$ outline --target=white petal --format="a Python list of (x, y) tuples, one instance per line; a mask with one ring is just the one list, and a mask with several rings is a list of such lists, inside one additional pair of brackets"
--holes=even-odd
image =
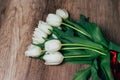
[(62, 63), (63, 59), (64, 59), (63, 55), (59, 52), (45, 52), (48, 53), (44, 55), (43, 58), (45, 60), (45, 64), (48, 65), (57, 65), (61, 63)]
[(27, 50), (25, 52), (26, 57), (27, 56), (36, 57), (40, 56), (42, 51), (40, 47), (36, 46), (31, 44), (32, 45), (29, 45)]
[(69, 17), (68, 12), (64, 9), (57, 9), (56, 12), (56, 14), (63, 18), (63, 19), (67, 19)]
[(55, 63), (49, 62), (45, 62), (45, 65), (59, 65), (61, 63)]
[(62, 45), (60, 41), (58, 40), (52, 39), (54, 40), (50, 40), (46, 42), (45, 43), (45, 50), (48, 51), (57, 51), (61, 49)]
[(60, 26), (62, 22), (62, 18), (59, 16), (55, 14), (48, 14), (47, 19), (46, 17), (46, 22), (52, 26), (59, 27)]
[(40, 38), (36, 37), (31, 38), (33, 39), (33, 43), (35, 44), (44, 43), (46, 41), (44, 39), (39, 37)]
[(48, 24), (42, 21), (39, 21), (38, 28), (47, 34), (50, 34), (51, 33), (50, 30), (54, 29)]
[(47, 38), (47, 34), (42, 31), (38, 28), (36, 28), (34, 32), (33, 36), (32, 40), (33, 38), (33, 43), (37, 44), (36, 43), (38, 44), (39, 43), (44, 43), (45, 42), (44, 38)]
[(39, 34), (38, 35), (46, 38), (47, 36), (47, 34), (38, 28), (36, 28), (34, 32), (35, 33)]

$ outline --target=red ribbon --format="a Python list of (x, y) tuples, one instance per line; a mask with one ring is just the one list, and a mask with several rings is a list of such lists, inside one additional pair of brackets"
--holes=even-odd
[(112, 50), (110, 52), (110, 60), (111, 70), (115, 80), (120, 80), (120, 70), (119, 67), (120, 69), (120, 64), (117, 60), (117, 52)]

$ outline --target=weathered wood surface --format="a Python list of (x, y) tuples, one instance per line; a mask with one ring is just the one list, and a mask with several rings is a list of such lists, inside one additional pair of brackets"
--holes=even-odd
[(120, 0), (0, 0), (0, 80), (72, 80), (73, 74), (78, 70), (83, 68), (84, 66), (68, 64), (66, 64), (59, 66), (45, 66), (43, 61), (28, 58), (24, 56), (24, 52), (26, 48), (31, 41), (31, 37), (34, 29), (37, 25), (40, 19), (45, 20), (46, 17), (48, 13), (54, 13), (57, 8), (63, 8), (67, 9), (70, 13), (71, 17), (76, 20), (78, 20), (81, 13), (86, 15), (90, 17), (90, 20), (96, 22), (101, 28), (105, 35), (108, 39), (120, 44)]

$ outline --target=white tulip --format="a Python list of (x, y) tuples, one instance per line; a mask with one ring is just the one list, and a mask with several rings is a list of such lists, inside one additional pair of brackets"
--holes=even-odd
[(41, 30), (47, 34), (51, 34), (50, 30), (54, 29), (48, 24), (42, 21), (39, 21), (38, 28), (40, 28), (40, 30)]
[(46, 17), (46, 22), (52, 26), (59, 27), (60, 26), (62, 22), (62, 18), (59, 16), (55, 14), (48, 14), (47, 19)]
[(38, 28), (36, 28), (34, 32), (33, 36), (32, 40), (33, 38), (33, 43), (35, 44), (44, 43), (45, 42), (44, 38), (47, 38), (47, 34), (43, 32), (43, 31)]
[(43, 57), (44, 61), (45, 59), (45, 64), (48, 65), (57, 65), (61, 63), (62, 63), (62, 62), (64, 58), (64, 56), (59, 52), (46, 52), (46, 53)]
[(58, 40), (52, 39), (54, 40), (50, 40), (46, 42), (45, 43), (45, 50), (47, 51), (51, 51), (49, 52), (53, 51), (52, 52), (60, 50), (62, 46), (61, 42)]
[(29, 45), (27, 50), (25, 51), (25, 55), (28, 56), (33, 57), (37, 57), (41, 55), (42, 51), (40, 47), (36, 46), (31, 44), (32, 45)]
[(69, 16), (68, 12), (64, 9), (57, 9), (56, 12), (56, 14), (63, 18), (63, 19), (67, 19)]

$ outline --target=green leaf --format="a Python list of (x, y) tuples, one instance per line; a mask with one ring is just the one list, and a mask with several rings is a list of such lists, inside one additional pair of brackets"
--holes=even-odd
[(89, 22), (89, 18), (85, 17), (87, 16), (81, 15), (80, 16), (80, 20), (77, 22), (78, 26), (79, 24), (81, 28), (82, 27), (92, 36), (92, 40), (96, 42), (105, 46), (105, 47), (109, 47), (107, 46), (108, 44), (103, 35), (101, 31), (97, 25), (97, 24)]
[(41, 48), (44, 48), (44, 44), (32, 44), (39, 47)]
[(82, 58), (66, 58), (65, 57), (64, 62), (66, 62), (74, 64), (91, 64), (92, 62), (92, 58), (86, 58), (88, 57), (84, 58), (86, 57)]
[(109, 50), (114, 50), (115, 51), (120, 52), (120, 46), (112, 42), (110, 42), (109, 45)]
[(100, 58), (100, 67), (102, 71), (104, 74), (104, 79), (107, 80), (114, 80), (113, 77), (112, 73), (111, 73), (110, 60), (110, 54), (108, 52), (107, 56), (104, 56)]
[(91, 67), (91, 79), (94, 80), (102, 80), (99, 75), (98, 72), (99, 72), (98, 65), (99, 62), (95, 59), (93, 62), (92, 66)]
[(81, 65), (86, 64), (91, 64), (93, 62), (90, 60), (86, 61), (88, 60), (84, 61), (86, 60), (83, 61), (79, 60), (74, 60), (76, 61), (73, 60), (69, 61), (71, 60), (67, 60), (63, 61), (71, 64), (83, 64)]
[(107, 46), (108, 44), (102, 33), (100, 29), (97, 25), (98, 24), (87, 22), (79, 22), (78, 24), (86, 30), (92, 37), (92, 39), (93, 41), (103, 45), (106, 47), (109, 47)]
[(72, 30), (68, 28), (66, 29), (65, 27), (66, 31), (65, 29), (64, 31), (57, 28), (58, 27), (53, 27), (53, 29), (52, 33), (56, 35), (58, 38), (59, 39), (61, 39), (62, 36), (72, 36), (70, 37), (74, 36), (74, 34), (73, 30)]
[(96, 68), (92, 67), (91, 70), (91, 79), (94, 80), (102, 80), (99, 76)]
[(86, 50), (64, 50), (66, 51), (61, 51), (65, 57), (68, 56), (79, 56), (90, 55), (90, 57), (80, 57), (76, 58), (78, 57), (72, 58), (65, 58), (64, 61), (65, 62), (76, 64), (91, 64), (92, 63), (92, 59), (93, 61), (99, 54), (92, 51)]
[(88, 80), (90, 76), (90, 71), (91, 67), (88, 68), (83, 70), (78, 71), (74, 76), (73, 80)]
[(120, 52), (117, 57), (117, 60), (120, 64)]
[[(106, 52), (104, 48), (102, 48), (104, 47), (96, 43), (89, 40), (84, 39), (77, 37), (63, 36), (60, 37), (62, 38), (61, 41), (62, 42), (64, 43), (63, 41), (65, 40), (70, 42), (67, 43), (69, 44), (69, 43), (76, 44), (80, 44), (86, 47), (89, 47), (94, 49), (98, 49), (98, 50)], [(66, 44), (67, 42), (65, 42)]]
[[(76, 44), (80, 44), (86, 47), (91, 47), (89, 48), (97, 49), (104, 52), (105, 53), (106, 53), (106, 49), (105, 51), (102, 45), (101, 47), (101, 45), (91, 41), (88, 39), (83, 39), (79, 37), (72, 36), (68, 34), (64, 34), (66, 33), (62, 31), (57, 28), (54, 28), (53, 31), (55, 35), (57, 35), (58, 38), (61, 42), (66, 44), (67, 43), (71, 43), (69, 44), (73, 43)], [(64, 41), (65, 41), (65, 42), (64, 43)]]
[[(90, 57), (80, 57), (70, 58), (66, 58), (63, 60), (67, 62), (78, 61), (89, 61), (93, 59), (95, 57), (87, 53), (82, 50), (66, 50), (61, 52), (63, 53), (64, 57), (71, 56), (79, 56), (90, 55)], [(87, 64), (87, 63), (86, 62), (86, 64)]]
[(83, 22), (89, 22), (89, 18), (88, 18), (85, 16), (81, 14), (80, 17), (80, 21)]
[(72, 29), (68, 27), (63, 26), (65, 25), (60, 26), (62, 27), (62, 32), (63, 30), (65, 35), (74, 36), (74, 32), (73, 29)]
[(92, 38), (90, 34), (81, 27), (79, 26), (81, 25), (76, 24), (74, 21), (70, 20), (66, 20), (68, 19), (64, 20), (64, 22), (68, 24), (74, 28), (77, 28), (75, 29), (79, 30), (79, 32), (83, 35), (89, 37), (87, 38)]

